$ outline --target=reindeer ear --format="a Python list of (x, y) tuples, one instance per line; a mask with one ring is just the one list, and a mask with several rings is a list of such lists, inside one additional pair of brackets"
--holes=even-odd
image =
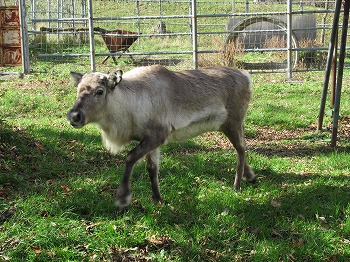
[(83, 74), (76, 72), (70, 72), (71, 78), (76, 86), (77, 85), (80, 83), (83, 76)]
[(120, 83), (122, 79), (122, 74), (123, 74), (122, 70), (118, 69), (117, 71), (108, 75), (108, 83), (111, 89), (114, 90), (115, 86)]
[(116, 70), (115, 75), (116, 73), (117, 79), (117, 85), (122, 79), (123, 71), (121, 69), (117, 69), (119, 70)]

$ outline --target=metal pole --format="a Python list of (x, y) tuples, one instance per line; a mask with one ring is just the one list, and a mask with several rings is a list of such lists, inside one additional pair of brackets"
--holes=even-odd
[(198, 67), (198, 55), (197, 36), (197, 15), (196, 4), (196, 0), (192, 0), (192, 14), (191, 18), (192, 24), (192, 35), (193, 53), (193, 63), (194, 69), (197, 69)]
[(90, 67), (92, 72), (94, 72), (96, 71), (95, 60), (95, 53), (94, 34), (94, 30), (93, 17), (93, 13), (92, 0), (88, 0), (88, 13), (89, 27), (90, 53)]
[(332, 74), (331, 85), (331, 90), (330, 107), (332, 108), (334, 107), (334, 103), (336, 86), (337, 83), (336, 82), (337, 76), (336, 78), (337, 72), (337, 55), (338, 37), (338, 30), (336, 30), (335, 43), (334, 41), (335, 47), (333, 50), (332, 66), (331, 70)]
[[(75, 14), (76, 16), (75, 11), (75, 2), (76, 1), (72, 0), (71, 5), (72, 5), (71, 16), (71, 17), (75, 18)], [(73, 29), (75, 26), (75, 22), (73, 19), (72, 24)]]
[(322, 130), (322, 129), (325, 107), (329, 82), (332, 63), (333, 54), (334, 48), (338, 48), (335, 45), (335, 40), (337, 35), (339, 19), (341, 7), (341, 4), (342, 0), (337, 0), (336, 3), (334, 16), (333, 21), (333, 25), (332, 29), (330, 42), (329, 46), (327, 59), (326, 66), (326, 73), (325, 73), (323, 89), (320, 106), (320, 109), (318, 119), (318, 130)]
[(287, 20), (286, 18), (287, 24), (287, 72), (288, 70), (287, 75), (288, 79), (292, 79), (292, 0), (288, 0), (287, 3)]
[[(51, 5), (50, 0), (47, 0), (48, 11), (48, 15), (47, 13), (49, 19), (51, 19)], [(51, 23), (49, 21), (48, 26), (49, 27), (51, 27)]]
[(20, 16), (20, 23), (21, 31), (20, 29), (21, 39), (22, 61), (22, 65), (23, 71), (24, 74), (28, 74), (30, 70), (29, 48), (28, 39), (28, 34), (26, 18), (26, 5), (25, 0), (20, 0), (19, 8)]
[[(32, 0), (31, 5), (30, 9), (31, 8), (32, 15), (32, 19), (33, 21), (36, 17), (35, 16), (35, 0)], [(36, 31), (36, 23), (34, 22), (32, 22), (32, 26), (31, 28)]]
[(344, 7), (344, 13), (342, 29), (342, 34), (340, 43), (339, 60), (338, 69), (337, 82), (335, 96), (334, 111), (333, 120), (332, 135), (331, 146), (334, 147), (336, 146), (337, 133), (338, 129), (338, 123), (340, 108), (341, 89), (342, 85), (343, 73), (344, 67), (345, 53), (347, 34), (349, 18), (349, 16), (350, 0), (345, 0)]
[[(139, 36), (141, 34), (140, 23), (140, 5), (139, 0), (137, 0), (136, 3), (136, 7), (137, 23), (137, 28)], [(140, 37), (138, 37), (138, 43), (140, 43)]]

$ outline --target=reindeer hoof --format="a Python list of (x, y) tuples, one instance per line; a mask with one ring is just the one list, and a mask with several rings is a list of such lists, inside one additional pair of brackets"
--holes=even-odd
[(158, 206), (162, 206), (163, 204), (163, 200), (161, 199), (156, 199), (152, 198), (153, 203)]
[(233, 189), (236, 191), (240, 191), (241, 186), (239, 185), (234, 184)]
[(120, 209), (122, 209), (126, 207), (130, 204), (132, 197), (132, 195), (129, 189), (126, 190), (122, 188), (118, 188), (116, 202), (116, 206)]
[(257, 183), (257, 179), (258, 178), (254, 177), (248, 180), (246, 180), (248, 183), (252, 184), (256, 184)]

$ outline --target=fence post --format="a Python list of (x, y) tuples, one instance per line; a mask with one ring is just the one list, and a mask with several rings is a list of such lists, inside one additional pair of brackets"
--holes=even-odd
[(20, 0), (19, 9), (20, 14), (21, 40), (22, 59), (22, 63), (23, 73), (27, 75), (30, 71), (30, 66), (29, 51), (28, 38), (28, 34), (26, 18), (26, 7), (25, 0)]
[(95, 51), (94, 34), (94, 30), (93, 17), (93, 13), (92, 0), (88, 0), (88, 14), (89, 26), (89, 30), (90, 54), (90, 67), (92, 72), (94, 72), (96, 71), (95, 58)]
[(198, 67), (198, 55), (197, 36), (197, 13), (196, 4), (196, 0), (192, 0), (191, 12), (192, 12), (191, 16), (192, 22), (192, 36), (193, 54), (193, 63), (194, 69), (197, 69)]
[(333, 24), (329, 46), (325, 73), (323, 85), (323, 89), (321, 98), (319, 114), (318, 119), (318, 130), (322, 130), (323, 121), (324, 117), (325, 107), (327, 95), (330, 76), (332, 66), (332, 62), (334, 53), (337, 48), (336, 42), (338, 27), (339, 20), (341, 9), (341, 0), (337, 0), (336, 2), (335, 11), (333, 19)]
[(286, 18), (287, 24), (287, 72), (288, 70), (287, 75), (288, 79), (292, 79), (292, 0), (288, 0), (287, 3), (287, 20)]
[[(349, 21), (350, 0), (345, 0), (344, 5), (343, 23), (342, 28), (342, 32), (340, 44), (340, 48), (338, 66), (338, 70), (336, 82), (335, 98), (334, 105), (333, 123), (332, 130), (331, 146), (334, 147), (336, 146), (338, 128), (338, 124), (340, 109), (340, 103), (342, 83), (343, 78), (344, 62), (346, 54), (346, 47), (347, 33)], [(340, 0), (337, 1), (340, 2)]]

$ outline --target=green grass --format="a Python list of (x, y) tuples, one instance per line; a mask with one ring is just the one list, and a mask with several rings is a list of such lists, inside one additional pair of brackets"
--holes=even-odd
[(2, 81), (0, 88), (0, 164), (0, 261), (122, 261), (242, 261), (348, 261), (350, 257), (350, 198), (349, 178), (350, 162), (348, 128), (349, 102), (349, 78), (344, 79), (338, 147), (332, 150), (329, 145), (330, 133), (327, 129), (332, 119), (327, 115), (325, 119), (326, 132), (316, 132), (315, 128), (323, 77), (321, 73), (297, 76), (305, 80), (301, 83), (286, 83), (281, 75), (254, 75), (254, 94), (246, 122), (248, 159), (258, 176), (257, 185), (243, 184), (242, 191), (236, 192), (232, 189), (236, 158), (223, 136), (214, 133), (183, 142), (162, 147), (161, 190), (165, 202), (162, 206), (152, 205), (149, 181), (144, 162), (135, 168), (132, 184), (134, 200), (128, 210), (119, 213), (114, 206), (115, 192), (122, 174), (125, 152), (112, 157), (102, 146), (98, 130), (93, 125), (80, 130), (71, 129), (64, 116), (74, 102), (76, 88), (70, 83), (67, 70), (62, 65), (61, 74), (36, 75), (12, 81)]

